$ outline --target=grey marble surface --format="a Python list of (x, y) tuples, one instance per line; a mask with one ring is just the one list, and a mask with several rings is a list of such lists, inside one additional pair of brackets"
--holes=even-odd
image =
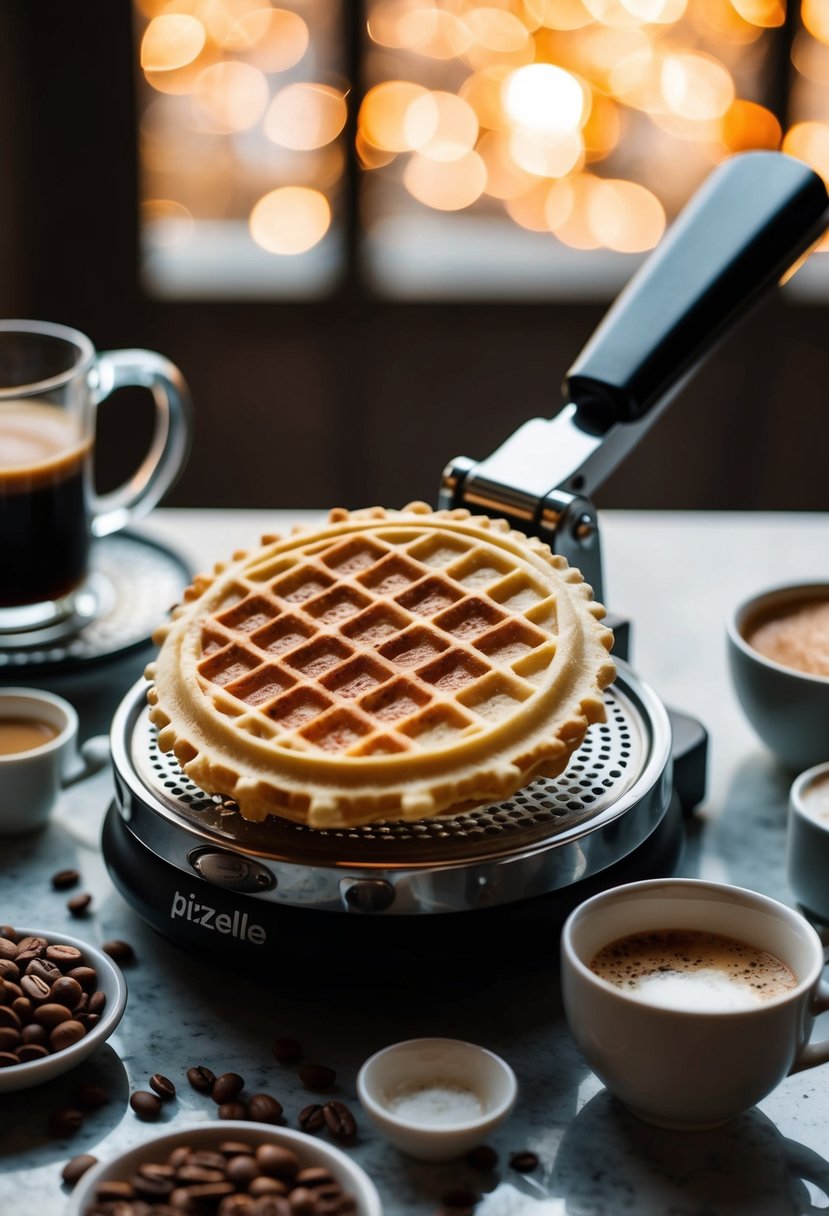
[[(149, 1138), (155, 1128), (139, 1121), (127, 1106), (128, 1095), (160, 1070), (179, 1085), (178, 1100), (164, 1109), (163, 1130), (212, 1117), (212, 1104), (188, 1087), (183, 1072), (194, 1062), (243, 1074), (249, 1091), (267, 1090), (281, 1099), (289, 1125), (310, 1098), (293, 1069), (276, 1064), (269, 1049), (274, 1037), (289, 1035), (302, 1041), (307, 1058), (337, 1067), (337, 1096), (354, 1107), (360, 1123), (359, 1141), (349, 1150), (373, 1176), (389, 1216), (432, 1214), (448, 1186), (471, 1187), (482, 1194), (479, 1216), (622, 1216), (796, 1216), (829, 1208), (829, 1075), (826, 1066), (788, 1079), (762, 1104), (719, 1131), (683, 1135), (649, 1128), (625, 1112), (603, 1089), (578, 1055), (562, 1017), (554, 953), (503, 944), (478, 968), (435, 977), (425, 956), (414, 976), (385, 972), (381, 956), (369, 978), (334, 972), (323, 958), (302, 977), (274, 968), (266, 974), (241, 975), (187, 954), (151, 931), (113, 889), (98, 849), (98, 833), (111, 796), (111, 777), (106, 770), (63, 796), (48, 830), (0, 849), (0, 921), (61, 930), (96, 943), (118, 936), (133, 944), (137, 959), (126, 971), (130, 994), (125, 1018), (107, 1046), (79, 1069), (43, 1087), (0, 1098), (0, 1215), (59, 1216), (67, 1202), (59, 1171), (70, 1156), (86, 1151), (104, 1158)], [(681, 872), (737, 883), (793, 903), (785, 872), (785, 812), (791, 774), (779, 768), (753, 737), (732, 695), (725, 664), (724, 621), (734, 604), (759, 589), (806, 577), (829, 578), (829, 518), (802, 516), (607, 513), (603, 520), (607, 603), (634, 621), (633, 666), (666, 702), (704, 721), (711, 738), (708, 794), (689, 824)], [(361, 1060), (389, 1042), (429, 1034), (468, 1038), (496, 1050), (514, 1066), (521, 1088), (515, 1113), (491, 1139), (500, 1163), (493, 1175), (476, 1173), (463, 1163), (430, 1166), (409, 1161), (376, 1137), (360, 1114), (353, 1083)], [(150, 520), (147, 533), (172, 541), (201, 568), (286, 522), (278, 513), (165, 511)], [(112, 1097), (71, 1139), (57, 1140), (48, 1134), (49, 1113), (67, 1103), (79, 1079), (100, 1080)], [(65, 866), (77, 866), (94, 901), (88, 918), (73, 921), (49, 876)], [(508, 1169), (509, 1154), (521, 1148), (537, 1152), (540, 1167), (527, 1176)]]

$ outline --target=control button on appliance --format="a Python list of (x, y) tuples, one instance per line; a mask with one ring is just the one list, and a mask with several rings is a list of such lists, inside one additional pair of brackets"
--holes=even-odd
[(382, 912), (387, 910), (393, 902), (395, 897), (395, 888), (385, 880), (375, 879), (350, 879), (341, 881), (341, 889), (344, 900), (349, 909), (361, 912)]
[(191, 865), (206, 881), (223, 888), (239, 892), (263, 891), (276, 885), (274, 877), (265, 867), (249, 859), (233, 853), (215, 850), (207, 850), (191, 854), (189, 858)]

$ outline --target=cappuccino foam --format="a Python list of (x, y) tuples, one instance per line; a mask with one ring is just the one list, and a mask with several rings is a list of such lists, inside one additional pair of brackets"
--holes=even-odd
[(597, 976), (650, 1005), (688, 1012), (720, 1012), (749, 1009), (795, 988), (798, 982), (790, 968), (773, 954), (733, 938), (700, 930), (658, 930), (628, 936), (615, 940), (598, 952), (589, 965)]
[(766, 658), (781, 665), (806, 673), (825, 677), (829, 676), (829, 597), (790, 600), (773, 610), (768, 609), (749, 623), (744, 631), (745, 641)]

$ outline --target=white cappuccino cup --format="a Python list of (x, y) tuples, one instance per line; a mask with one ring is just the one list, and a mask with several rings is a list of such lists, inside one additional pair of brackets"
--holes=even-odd
[[(562, 931), (562, 989), (565, 1015), (581, 1052), (601, 1081), (632, 1113), (653, 1124), (674, 1129), (702, 1129), (720, 1126), (765, 1098), (788, 1074), (829, 1061), (829, 1041), (809, 1043), (815, 1016), (829, 1008), (829, 985), (822, 979), (824, 951), (817, 933), (803, 916), (779, 902), (744, 888), (693, 879), (664, 879), (634, 883), (608, 890), (582, 903), (569, 917)], [(684, 1006), (667, 1007), (648, 998), (648, 988), (624, 988), (597, 975), (590, 967), (599, 951), (627, 936), (674, 931), (718, 935), (771, 955), (788, 969), (790, 986), (748, 1006), (718, 1007), (707, 999), (695, 1000), (692, 991)]]

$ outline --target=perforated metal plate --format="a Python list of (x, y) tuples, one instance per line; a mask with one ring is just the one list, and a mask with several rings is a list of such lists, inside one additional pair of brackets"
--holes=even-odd
[(411, 868), (446, 863), (460, 863), (496, 857), (530, 848), (588, 822), (614, 817), (624, 794), (635, 784), (652, 752), (652, 723), (643, 716), (643, 706), (618, 683), (606, 695), (607, 723), (593, 726), (566, 772), (557, 779), (540, 778), (507, 801), (448, 816), (411, 823), (383, 822), (360, 828), (327, 831), (313, 830), (273, 817), (260, 824), (244, 821), (231, 801), (205, 794), (183, 773), (174, 756), (159, 750), (155, 730), (142, 706), (135, 715), (128, 741), (131, 768), (143, 787), (141, 801), (169, 820), (177, 821), (190, 832), (254, 855), (306, 864), (328, 864)]

